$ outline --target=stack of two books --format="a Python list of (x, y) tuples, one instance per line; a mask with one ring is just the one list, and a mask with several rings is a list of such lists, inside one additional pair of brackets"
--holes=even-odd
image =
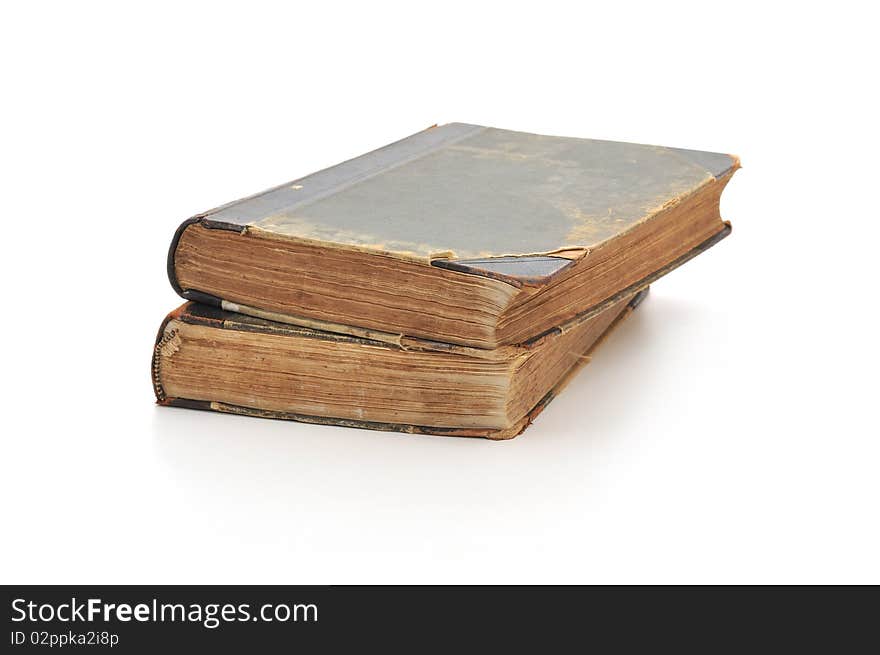
[(730, 155), (595, 140), (541, 136), (463, 124), (449, 124), (427, 130), (328, 169), (185, 220), (174, 236), (167, 263), (174, 289), (189, 302), (169, 314), (159, 330), (152, 363), (153, 386), (160, 404), (254, 416), (417, 433), (508, 438), (524, 431), (608, 332), (638, 304), (652, 282), (727, 236), (731, 228), (720, 216), (718, 200), (739, 162)]

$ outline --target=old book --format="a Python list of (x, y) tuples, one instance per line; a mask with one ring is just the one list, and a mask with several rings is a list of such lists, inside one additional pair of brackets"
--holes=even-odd
[(525, 342), (549, 330), (585, 319), (616, 303), (722, 239), (731, 231), (719, 212), (720, 194), (739, 164), (731, 155), (615, 142), (534, 135), (465, 124), (449, 124), (424, 131), (380, 149), (303, 178), (195, 216), (180, 225), (168, 254), (170, 283), (185, 298), (276, 321), (392, 342), (422, 339), (488, 349)]
[(620, 300), (601, 312), (563, 330), (558, 329), (525, 344), (485, 350), (437, 344), (438, 348), (402, 346), (386, 342), (269, 321), (190, 302), (171, 313), (161, 325), (155, 346), (152, 367), (154, 388), (159, 404), (212, 410), (243, 415), (416, 433), (508, 439), (522, 432), (588, 358), (599, 341), (641, 301), (647, 290)]

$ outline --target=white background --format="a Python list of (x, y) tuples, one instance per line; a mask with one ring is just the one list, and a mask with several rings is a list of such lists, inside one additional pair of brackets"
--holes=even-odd
[[(880, 582), (877, 306), (878, 182), (877, 22), (859, 3), (569, 3), (521, 3), (239, 3), (38, 3), (5, 4), (0, 18), (3, 316), (0, 582), (11, 583), (670, 582)], [(180, 303), (165, 279), (165, 251), (178, 222), (194, 213), (326, 167), (437, 123), (461, 121), (531, 132), (621, 140), (736, 153), (744, 163), (725, 193), (721, 212), (734, 224), (733, 236), (656, 284), (651, 297), (523, 436), (508, 442), (422, 437), (242, 418), (154, 406), (148, 370), (154, 334), (165, 313)]]

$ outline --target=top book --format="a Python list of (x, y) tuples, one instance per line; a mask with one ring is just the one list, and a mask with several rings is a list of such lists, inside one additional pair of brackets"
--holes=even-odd
[(426, 340), (482, 349), (524, 343), (583, 321), (647, 285), (728, 235), (731, 226), (720, 218), (719, 203), (722, 190), (740, 163), (731, 155), (627, 143), (536, 135), (454, 122), (426, 130), (344, 163), (189, 218), (178, 228), (168, 255), (168, 275), (180, 296), (253, 316), (404, 344)]

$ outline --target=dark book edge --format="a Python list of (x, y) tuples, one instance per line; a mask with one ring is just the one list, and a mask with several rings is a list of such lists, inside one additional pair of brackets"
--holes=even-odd
[(457, 260), (443, 259), (435, 259), (430, 262), (430, 266), (461, 272), (466, 274), (482, 276), (520, 286), (525, 284), (534, 285), (541, 285), (550, 283), (552, 279), (574, 264), (576, 260), (550, 255), (540, 255), (538, 256), (515, 256)]
[[(601, 345), (616, 327), (632, 313), (647, 297), (650, 289), (644, 288), (635, 295), (612, 322), (567, 371), (554, 386), (522, 419), (512, 426), (502, 429), (450, 428), (352, 420), (259, 409), (217, 402), (168, 397), (162, 388), (159, 378), (159, 353), (166, 340), (174, 336), (163, 334), (168, 322), (185, 314), (188, 306), (184, 305), (168, 315), (161, 324), (154, 347), (151, 369), (154, 390), (158, 405), (219, 412), (252, 417), (373, 430), (440, 436), (479, 437), (495, 440), (505, 440), (520, 435), (562, 390), (588, 361), (589, 356)], [(211, 312), (205, 310), (199, 318), (207, 325), (223, 328), (225, 323), (220, 319), (212, 317)]]
[(183, 289), (177, 278), (175, 262), (175, 255), (180, 239), (187, 228), (191, 225), (199, 223), (206, 227), (213, 229), (223, 229), (240, 233), (245, 229), (241, 226), (223, 222), (211, 221), (200, 215), (185, 220), (178, 227), (170, 244), (166, 264), (167, 276), (174, 291), (180, 296), (187, 300), (199, 302), (214, 306), (221, 307), (222, 300), (214, 295), (192, 289)]

